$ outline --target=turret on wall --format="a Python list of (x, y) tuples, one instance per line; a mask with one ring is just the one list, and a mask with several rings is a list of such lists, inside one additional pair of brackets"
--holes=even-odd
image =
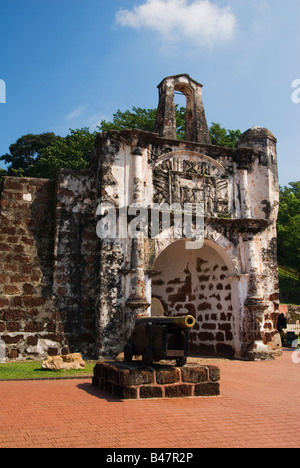
[[(240, 138), (238, 143), (237, 158), (238, 169), (240, 174), (240, 191), (245, 213), (249, 219), (256, 220), (257, 228), (252, 230), (250, 225), (247, 232), (243, 234), (245, 257), (245, 270), (249, 275), (248, 295), (245, 302), (244, 331), (244, 356), (249, 359), (256, 359), (269, 356), (280, 347), (280, 341), (276, 329), (279, 300), (278, 268), (277, 257), (277, 221), (279, 202), (279, 192), (276, 139), (269, 130), (259, 127), (253, 127), (245, 132)], [(244, 157), (239, 158), (245, 150), (251, 157), (251, 164)]]

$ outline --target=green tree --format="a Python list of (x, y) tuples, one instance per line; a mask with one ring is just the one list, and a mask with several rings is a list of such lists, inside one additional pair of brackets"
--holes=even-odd
[(281, 225), (287, 225), (291, 219), (295, 216), (300, 213), (300, 182), (290, 182), (287, 187), (280, 187), (280, 205), (278, 219), (278, 223)]
[(5, 154), (0, 157), (0, 160), (5, 162), (8, 166), (7, 175), (14, 176), (30, 176), (29, 172), (29, 168), (32, 167), (39, 158), (42, 151), (53, 143), (61, 138), (52, 133), (45, 133), (37, 135), (29, 134), (21, 137), (13, 144), (9, 148), (10, 153)]
[(49, 178), (55, 177), (57, 170), (63, 168), (75, 169), (76, 170), (87, 168), (89, 164), (91, 151), (94, 145), (95, 139), (97, 132), (91, 133), (88, 128), (84, 128), (76, 130), (70, 130), (70, 134), (65, 137), (57, 136), (53, 133), (47, 133), (39, 135), (26, 135), (18, 139), (16, 143), (10, 146), (10, 154), (6, 154), (0, 157), (1, 160), (8, 164), (7, 175), (12, 176), (26, 177)]
[(186, 108), (184, 107), (176, 105), (176, 115), (177, 133), (177, 137), (178, 139), (183, 141), (185, 140), (186, 126)]
[(0, 169), (0, 185), (4, 177), (5, 176), (7, 175), (7, 171), (3, 169)]
[[(135, 129), (135, 128), (146, 131), (153, 132), (155, 127), (155, 123), (157, 111), (156, 109), (145, 109), (133, 107), (131, 111), (127, 110), (123, 112), (119, 109), (113, 116), (112, 122), (103, 120), (98, 129), (103, 132), (110, 130), (121, 130), (130, 128)], [(212, 141), (212, 144), (231, 148), (235, 148), (239, 137), (241, 134), (241, 130), (228, 130), (224, 128), (223, 129), (219, 123), (213, 123), (209, 128)], [(186, 114), (186, 108), (176, 105), (177, 138), (180, 140), (185, 140)]]
[(278, 220), (278, 260), (281, 265), (295, 269), (298, 272), (300, 272), (300, 181), (291, 183), (286, 187), (280, 187), (280, 202)]
[(103, 132), (111, 130), (116, 130), (120, 131), (126, 129), (138, 129), (146, 131), (153, 132), (155, 124), (156, 116), (156, 109), (145, 109), (133, 107), (132, 111), (128, 110), (124, 111), (118, 110), (113, 116), (113, 120), (109, 121), (103, 120), (98, 128)]
[[(113, 121), (108, 121), (102, 120), (99, 129), (102, 132), (113, 130), (137, 129), (150, 132), (154, 132), (157, 110), (155, 109), (146, 109), (133, 107), (131, 111), (127, 110), (123, 112), (119, 109), (113, 116)], [(186, 111), (185, 107), (176, 106), (177, 137), (183, 141), (185, 134), (185, 119)]]
[(50, 178), (54, 178), (58, 170), (62, 168), (76, 170), (85, 169), (89, 167), (91, 151), (93, 149), (97, 132), (91, 133), (88, 128), (83, 128), (76, 130), (70, 130), (70, 134), (63, 138), (57, 139), (50, 145), (42, 150), (37, 161), (29, 167), (29, 173), (31, 177)]
[[(90, 132), (89, 127), (75, 130), (70, 130), (70, 134), (65, 137), (57, 136), (53, 133), (45, 133), (38, 135), (29, 134), (21, 137), (9, 147), (10, 153), (0, 157), (8, 166), (7, 175), (24, 177), (54, 178), (58, 169), (63, 168), (78, 170), (87, 168), (89, 164), (91, 151), (94, 145), (97, 132)], [(133, 107), (131, 111), (127, 110), (123, 112), (119, 110), (114, 114), (111, 122), (103, 120), (98, 128), (103, 132), (111, 130), (138, 129), (150, 132), (154, 132), (157, 109), (146, 109)], [(223, 129), (220, 124), (213, 123), (210, 129), (213, 144), (230, 147), (234, 147), (241, 132)], [(181, 140), (185, 140), (186, 108), (176, 105), (177, 138)], [(3, 177), (3, 172), (0, 177)]]
[(235, 148), (238, 140), (241, 135), (241, 131), (239, 130), (226, 130), (224, 127), (223, 129), (219, 123), (217, 123), (213, 122), (209, 128), (211, 137), (212, 144), (229, 148)]

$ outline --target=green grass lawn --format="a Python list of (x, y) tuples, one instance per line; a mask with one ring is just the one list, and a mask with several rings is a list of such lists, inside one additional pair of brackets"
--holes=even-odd
[(9, 379), (11, 380), (16, 379), (30, 379), (53, 378), (75, 377), (80, 376), (89, 376), (93, 374), (93, 370), (96, 362), (87, 361), (85, 369), (81, 370), (55, 371), (45, 370), (41, 369), (42, 363), (41, 361), (26, 361), (24, 362), (15, 362), (0, 364), (0, 380)]

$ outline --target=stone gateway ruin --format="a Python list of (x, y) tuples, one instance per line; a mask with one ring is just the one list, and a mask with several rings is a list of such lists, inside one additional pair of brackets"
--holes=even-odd
[[(259, 127), (250, 128), (240, 137), (236, 150), (212, 145), (202, 99), (202, 86), (186, 74), (165, 78), (159, 86), (159, 100), (155, 133), (136, 130), (111, 131), (98, 135), (88, 171), (60, 170), (56, 180), (6, 177), (1, 192), (0, 235), (0, 334), (8, 359), (40, 358), (76, 352), (90, 358), (114, 358), (122, 351), (137, 316), (164, 315), (171, 317), (191, 314), (197, 321), (189, 337), (192, 356), (212, 355), (243, 358), (249, 360), (270, 359), (281, 352), (281, 341), (276, 328), (279, 305), (276, 226), (279, 198), (276, 140), (269, 130)], [(182, 92), (186, 97), (186, 141), (177, 141), (174, 91)], [(201, 206), (202, 234), (197, 243), (189, 234), (197, 225), (194, 206)], [(189, 227), (180, 223), (186, 206), (191, 207)], [(154, 213), (158, 214), (159, 232), (151, 233)], [(164, 224), (164, 207), (169, 207), (170, 223)]]

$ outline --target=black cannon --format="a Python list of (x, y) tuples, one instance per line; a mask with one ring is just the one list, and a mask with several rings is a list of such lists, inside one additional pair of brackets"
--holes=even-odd
[(137, 356), (142, 355), (143, 363), (148, 366), (152, 365), (154, 361), (167, 360), (176, 360), (177, 365), (181, 366), (185, 365), (189, 354), (189, 334), (190, 330), (195, 324), (195, 320), (193, 316), (190, 315), (181, 317), (146, 317), (137, 319), (134, 330), (124, 349), (124, 359), (127, 363), (132, 361), (133, 356)]

